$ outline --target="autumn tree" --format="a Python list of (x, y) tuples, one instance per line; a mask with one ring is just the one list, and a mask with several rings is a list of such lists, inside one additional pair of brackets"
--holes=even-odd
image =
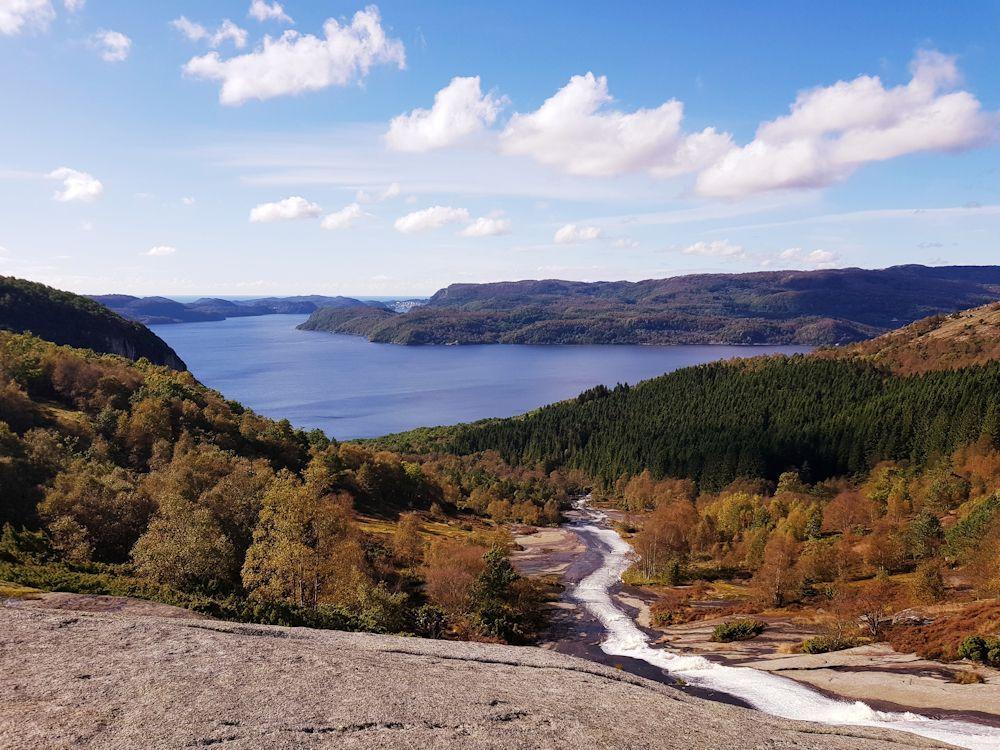
[(856, 621), (867, 633), (872, 638), (877, 640), (881, 635), (890, 614), (896, 610), (899, 587), (887, 576), (883, 574), (871, 580), (855, 585), (843, 585), (838, 589), (834, 602), (834, 610), (842, 616)]
[(796, 567), (799, 545), (791, 534), (779, 530), (772, 534), (765, 547), (762, 564), (751, 581), (751, 585), (759, 598), (769, 606), (781, 607), (795, 597), (801, 583)]
[(392, 546), (396, 558), (406, 565), (419, 564), (423, 559), (425, 543), (421, 533), (421, 525), (419, 516), (415, 513), (405, 513), (400, 515), (393, 533)]
[(137, 542), (132, 551), (132, 559), (140, 574), (162, 583), (184, 590), (216, 590), (230, 586), (234, 582), (236, 571), (236, 558), (234, 548), (209, 510), (183, 498), (173, 497), (161, 500), (159, 509), (145, 533)]
[(675, 583), (681, 566), (685, 563), (690, 549), (688, 538), (698, 519), (698, 514), (693, 505), (687, 500), (661, 503), (646, 519), (641, 530), (632, 541), (639, 558), (637, 565), (645, 578), (651, 579), (667, 577), (670, 583)]

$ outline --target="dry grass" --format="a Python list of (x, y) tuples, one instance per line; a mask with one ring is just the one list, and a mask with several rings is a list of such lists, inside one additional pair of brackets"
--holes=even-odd
[(38, 589), (0, 581), (0, 600), (7, 599), (40, 599), (43, 592)]
[(886, 634), (886, 640), (898, 653), (915, 653), (924, 658), (940, 660), (954, 660), (958, 658), (957, 651), (960, 644), (965, 637), (972, 635), (988, 635), (1000, 632), (1000, 599), (975, 602), (962, 608), (958, 611), (937, 617), (932, 623), (920, 626), (897, 626), (889, 629)]
[(954, 683), (965, 685), (976, 684), (981, 684), (985, 683), (985, 679), (979, 672), (972, 670), (961, 670), (955, 672), (952, 679)]

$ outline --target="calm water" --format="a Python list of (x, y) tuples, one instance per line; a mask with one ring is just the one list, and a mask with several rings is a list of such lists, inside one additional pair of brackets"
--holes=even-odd
[(299, 428), (319, 428), (339, 439), (376, 436), (423, 426), (444, 425), (490, 417), (512, 416), (569, 397), (598, 384), (633, 383), (686, 366), (726, 358), (776, 352), (807, 352), (808, 347), (650, 346), (444, 346), (410, 347), (372, 343), (360, 337), (295, 330), (305, 315), (276, 315), (211, 322), (154, 326), (156, 333), (174, 348), (201, 382), (267, 416), (288, 419)]

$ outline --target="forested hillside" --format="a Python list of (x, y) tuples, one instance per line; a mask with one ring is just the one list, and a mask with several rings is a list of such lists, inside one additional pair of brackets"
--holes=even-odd
[[(498, 451), (508, 461), (544, 468), (577, 467), (592, 477), (595, 497), (617, 505), (628, 513), (618, 527), (638, 552), (638, 560), (623, 578), (659, 597), (651, 607), (652, 625), (665, 627), (719, 614), (806, 613), (816, 634), (799, 645), (811, 654), (887, 639), (898, 650), (937, 659), (967, 658), (1000, 667), (1000, 576), (1000, 361), (997, 357), (996, 305), (925, 320), (859, 346), (788, 357), (764, 357), (688, 368), (630, 387), (594, 388), (573, 399), (516, 418), (411, 432), (382, 439), (383, 444), (407, 450)], [(768, 626), (763, 620), (743, 618), (720, 629), (718, 639), (751, 637)], [(892, 614), (906, 608), (911, 619), (895, 620)]]
[(154, 363), (180, 370), (186, 369), (182, 360), (168, 345), (143, 325), (125, 319), (89, 298), (55, 289), (41, 284), (12, 277), (0, 277), (0, 329), (18, 332), (30, 332), (52, 342), (90, 349), (98, 352), (116, 354), (135, 360), (143, 357)]
[(801, 467), (814, 479), (865, 472), (883, 460), (923, 460), (985, 435), (1000, 435), (1000, 362), (946, 372), (934, 372), (912, 377), (895, 376), (865, 361), (827, 360), (800, 355), (739, 360), (684, 369), (631, 387), (595, 388), (571, 400), (548, 406), (521, 417), (487, 421), (429, 433), (412, 433), (389, 443), (405, 447), (435, 445), (460, 453), (496, 450), (509, 462), (576, 468), (607, 481), (649, 470), (656, 476), (688, 477), (707, 488), (718, 488), (741, 476), (774, 479), (785, 469)]
[(912, 265), (873, 270), (855, 268), (812, 271), (782, 271), (736, 274), (704, 274), (634, 282), (575, 282), (552, 280), (452, 285), (438, 292), (427, 303), (402, 314), (349, 319), (317, 312), (304, 328), (344, 333), (361, 333), (374, 341), (405, 344), (474, 343), (569, 344), (704, 344), (708, 343), (843, 344), (868, 338), (926, 316), (980, 305), (1000, 298), (1000, 267), (928, 267)]
[(190, 373), (51, 344), (29, 335), (0, 332), (0, 582), (57, 590), (137, 596), (178, 604), (229, 619), (515, 641), (528, 640), (539, 624), (540, 589), (515, 574), (506, 558), (511, 537), (491, 520), (557, 523), (560, 507), (580, 485), (568, 477), (508, 466), (491, 454), (471, 458), (400, 455), (327, 440), (320, 432), (305, 433), (257, 415), (198, 383)]

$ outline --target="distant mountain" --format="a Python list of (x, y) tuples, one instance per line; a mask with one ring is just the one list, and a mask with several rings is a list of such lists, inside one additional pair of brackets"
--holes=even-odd
[(310, 314), (321, 308), (367, 307), (384, 308), (383, 304), (378, 302), (363, 302), (353, 298), (338, 296), (333, 297), (318, 295), (283, 297), (271, 297), (247, 300), (230, 300), (218, 298), (202, 298), (190, 303), (183, 303), (163, 297), (139, 297), (116, 294), (90, 296), (91, 298), (124, 317), (150, 325), (194, 322), (217, 321), (233, 317), (246, 317), (276, 314)]
[(12, 277), (0, 277), (0, 329), (18, 332), (30, 332), (41, 338), (59, 344), (89, 349), (102, 353), (117, 354), (136, 361), (144, 357), (154, 363), (167, 366), (177, 370), (185, 370), (186, 366), (173, 349), (142, 324), (126, 319), (91, 299), (36, 283)]
[(836, 349), (824, 349), (806, 355), (753, 357), (684, 368), (634, 385), (596, 386), (578, 396), (516, 417), (411, 431), (378, 439), (379, 444), (396, 451), (469, 454), (493, 450), (509, 463), (552, 469), (575, 468), (603, 478), (609, 487), (621, 475), (631, 476), (648, 469), (656, 476), (689, 477), (709, 488), (719, 488), (738, 478), (761, 477), (775, 481), (784, 470), (805, 466), (815, 479), (865, 474), (883, 460), (907, 461), (917, 465), (984, 438), (1000, 446), (1000, 302), (982, 307), (924, 320), (873, 340)]
[(355, 335), (366, 335), (368, 331), (382, 323), (395, 317), (396, 313), (388, 309), (360, 305), (355, 306), (337, 308), (331, 307), (324, 307), (312, 313), (307, 321), (297, 327), (302, 330), (319, 331), (333, 331)]
[(876, 338), (839, 348), (818, 350), (813, 356), (828, 358), (850, 358), (867, 360), (887, 367), (899, 374), (912, 374), (940, 370), (956, 369), (1000, 359), (1000, 303), (993, 303), (976, 308), (926, 318)]
[(866, 339), (928, 315), (951, 312), (1000, 299), (1000, 266), (929, 267), (909, 265), (877, 270), (854, 268), (811, 271), (775, 271), (739, 274), (703, 274), (633, 282), (578, 282), (553, 280), (451, 285), (433, 295), (427, 303), (393, 316), (371, 316), (363, 321), (316, 313), (302, 328), (364, 335), (374, 341), (407, 344), (475, 343), (585, 344), (843, 344)]

